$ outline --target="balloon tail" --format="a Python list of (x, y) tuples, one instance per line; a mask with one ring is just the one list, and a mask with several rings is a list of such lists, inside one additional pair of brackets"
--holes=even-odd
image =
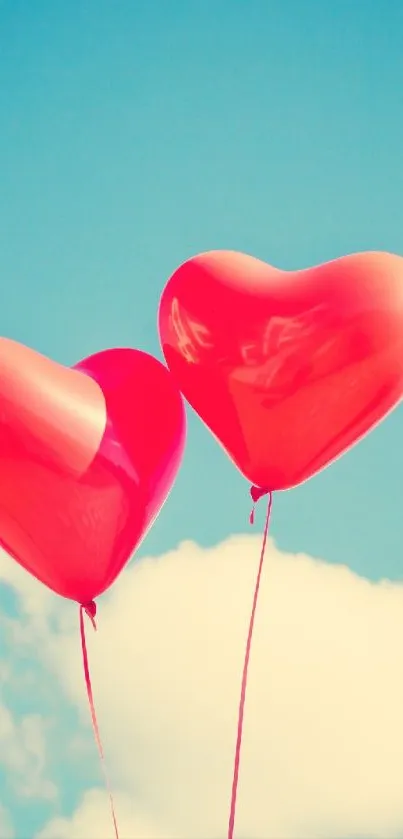
[[(268, 501), (266, 518), (256, 581), (245, 652), (238, 716), (237, 736), (234, 763), (232, 789), (231, 801), (228, 828), (228, 839), (233, 839), (236, 809), (238, 784), (242, 741), (244, 712), (247, 686), (249, 661), (250, 657), (256, 611), (258, 599), (265, 552), (269, 529), (272, 504), (272, 493), (258, 490), (254, 486), (251, 491), (254, 505), (260, 496), (268, 493)], [(254, 507), (253, 507), (250, 520), (252, 525), (254, 521)], [(252, 490), (256, 490), (255, 494), (252, 494)], [(259, 491), (260, 495), (255, 497)]]
[(96, 612), (96, 604), (92, 602), (88, 604), (80, 606), (80, 629), (83, 663), (87, 695), (89, 704), (94, 735), (99, 754), (102, 771), (104, 776), (105, 784), (109, 797), (111, 813), (114, 827), (115, 839), (119, 839), (117, 822), (113, 797), (106, 767), (104, 753), (98, 723), (95, 708), (88, 659), (84, 621), (84, 610), (90, 620), (95, 631), (97, 629), (95, 620)]
[(265, 495), (270, 495), (270, 491), (265, 488), (261, 488), (253, 485), (250, 489), (250, 493), (253, 503), (252, 509), (250, 515), (249, 521), (252, 526), (255, 520), (255, 508), (258, 501)]

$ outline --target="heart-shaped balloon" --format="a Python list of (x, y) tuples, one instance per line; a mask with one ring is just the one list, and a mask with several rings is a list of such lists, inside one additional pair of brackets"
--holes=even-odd
[(71, 370), (11, 340), (0, 338), (0, 544), (26, 569), (55, 592), (86, 605), (111, 585), (147, 532), (165, 500), (179, 468), (185, 441), (185, 416), (182, 398), (168, 370), (151, 355), (132, 349), (111, 349), (92, 355)]
[(285, 490), (305, 481), (343, 453), (374, 426), (398, 403), (403, 394), (403, 258), (387, 253), (360, 253), (305, 270), (291, 272), (278, 270), (261, 261), (240, 253), (220, 251), (202, 254), (186, 262), (172, 275), (162, 295), (159, 314), (160, 338), (165, 358), (184, 396), (221, 443), (247, 480), (264, 490)]

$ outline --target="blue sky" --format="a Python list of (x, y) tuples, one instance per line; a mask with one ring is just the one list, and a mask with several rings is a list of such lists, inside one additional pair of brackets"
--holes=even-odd
[[(156, 326), (157, 305), (163, 285), (179, 263), (198, 252), (216, 248), (242, 250), (283, 268), (301, 268), (354, 251), (380, 249), (403, 254), (403, 49), (403, 6), (400, 1), (351, 3), (340, 0), (203, 0), (152, 0), (145, 2), (94, 0), (1, 0), (0, 7), (0, 267), (3, 293), (0, 332), (68, 364), (104, 347), (129, 344), (160, 356)], [(402, 413), (399, 409), (354, 450), (308, 484), (274, 499), (272, 531), (278, 547), (345, 564), (370, 580), (403, 578), (401, 507), (403, 480)], [(164, 553), (186, 538), (210, 547), (231, 534), (246, 532), (249, 512), (248, 488), (200, 422), (190, 413), (188, 445), (183, 466), (170, 500), (138, 554)], [(5, 782), (4, 800), (14, 812), (17, 829), (31, 835)], [(3, 599), (10, 610), (9, 591)]]

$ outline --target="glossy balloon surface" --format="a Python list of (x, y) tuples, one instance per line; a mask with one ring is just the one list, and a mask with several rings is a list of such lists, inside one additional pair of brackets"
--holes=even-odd
[(19, 563), (50, 588), (59, 594), (85, 604), (107, 589), (113, 582), (147, 532), (165, 500), (180, 465), (185, 439), (185, 419), (183, 402), (168, 370), (150, 355), (133, 349), (111, 349), (92, 355), (70, 370), (13, 341), (0, 339), (0, 543)]
[(285, 490), (305, 481), (334, 460), (378, 423), (399, 401), (403, 394), (403, 258), (387, 253), (359, 253), (302, 271), (285, 272), (244, 254), (221, 251), (198, 255), (181, 266), (169, 280), (161, 298), (159, 317), (160, 338), (165, 358), (184, 396), (221, 443), (244, 476), (255, 485), (270, 490)]

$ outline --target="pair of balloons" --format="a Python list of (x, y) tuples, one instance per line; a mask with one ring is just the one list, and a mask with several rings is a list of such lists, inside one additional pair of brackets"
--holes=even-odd
[(181, 462), (186, 433), (184, 408), (180, 391), (224, 447), (242, 474), (261, 492), (289, 489), (313, 476), (360, 439), (399, 402), (403, 394), (403, 258), (387, 253), (360, 253), (303, 271), (283, 272), (244, 254), (221, 251), (202, 254), (186, 262), (174, 273), (163, 291), (159, 313), (160, 340), (169, 370), (152, 356), (134, 349), (111, 349), (96, 354), (68, 369), (8, 339), (0, 339), (0, 544), (27, 570), (55, 592), (86, 607), (112, 584), (156, 518), (173, 484)]

